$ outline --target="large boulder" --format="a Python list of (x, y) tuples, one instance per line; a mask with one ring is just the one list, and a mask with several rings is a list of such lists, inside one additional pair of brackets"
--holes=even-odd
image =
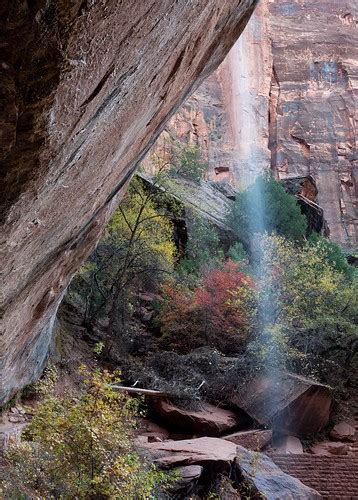
[(206, 403), (201, 403), (199, 410), (182, 409), (167, 400), (157, 400), (155, 403), (156, 412), (173, 428), (190, 433), (207, 436), (219, 436), (224, 433), (239, 427), (246, 423), (246, 416)]
[(295, 435), (301, 437), (320, 432), (327, 424), (329, 420), (332, 398), (331, 389), (327, 386), (300, 376), (284, 372), (271, 376), (262, 376), (258, 377), (248, 384), (244, 394), (232, 396), (231, 402), (241, 408), (262, 425), (269, 425), (280, 432)]
[(279, 499), (283, 498), (288, 500), (320, 498), (320, 494), (306, 486), (297, 479), (286, 474), (268, 457), (261, 453), (253, 452), (224, 439), (208, 437), (203, 437), (190, 440), (156, 443), (148, 443), (144, 447), (157, 465), (163, 468), (176, 467), (186, 465), (202, 465), (208, 473), (231, 472), (240, 486), (250, 498)]
[(244, 483), (246, 487), (245, 497), (250, 498), (260, 498), (269, 500), (286, 499), (284, 500), (311, 499), (320, 498), (321, 496), (318, 492), (308, 487), (297, 479), (283, 472), (270, 458), (263, 454), (249, 451), (242, 447), (238, 446), (237, 451), (236, 465), (241, 475), (241, 479)]
[[(230, 209), (230, 200), (213, 186), (209, 183), (205, 182), (198, 183), (189, 179), (182, 178), (178, 179), (173, 178), (166, 181), (165, 188), (168, 194), (189, 209), (193, 207), (198, 211), (201, 216), (208, 220), (219, 230), (222, 236), (228, 231), (231, 235), (231, 230), (227, 222), (227, 214)], [(139, 175), (145, 181), (151, 185), (155, 183), (154, 178), (146, 172), (141, 171)], [(150, 165), (151, 170), (154, 167)]]
[(228, 441), (219, 438), (207, 437), (203, 437), (187, 440), (162, 442), (145, 444), (144, 447), (152, 456), (155, 463), (161, 467), (175, 467), (185, 465), (210, 465), (214, 464), (224, 469), (229, 469), (236, 456), (236, 445)]
[(223, 439), (227, 440), (253, 451), (260, 451), (266, 447), (270, 443), (272, 439), (272, 430), (249, 430), (247, 431), (240, 431), (223, 437)]

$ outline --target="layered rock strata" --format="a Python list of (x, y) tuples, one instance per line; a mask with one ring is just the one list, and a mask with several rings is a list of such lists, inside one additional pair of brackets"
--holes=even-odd
[(234, 0), (229, 2), (172, 0), (136, 2), (74, 0), (74, 2), (6, 0), (0, 6), (1, 37), (0, 94), (2, 113), (0, 124), (1, 165), (1, 254), (2, 272), (1, 295), (1, 378), (0, 401), (5, 401), (18, 389), (30, 382), (41, 372), (50, 346), (56, 309), (73, 273), (92, 250), (138, 162), (145, 154), (174, 110), (220, 63), (244, 28), (257, 0)]
[(358, 196), (357, 179), (358, 175), (357, 118), (356, 108), (358, 93), (358, 3), (354, 0), (339, 2), (332, 0), (318, 0), (314, 2), (298, 1), (283, 2), (277, 0), (268, 3), (270, 15), (270, 37), (272, 41), (272, 75), (270, 96), (269, 145), (272, 153), (271, 166), (281, 178), (299, 175), (312, 175), (315, 179), (318, 191), (317, 199), (325, 214), (332, 238), (346, 245), (356, 245), (358, 241)]
[(208, 179), (230, 184), (238, 189), (250, 183), (264, 168), (271, 168), (279, 179), (313, 176), (318, 190), (316, 202), (323, 208), (328, 224), (331, 238), (347, 247), (356, 247), (358, 243), (358, 164), (357, 135), (358, 57), (358, 3), (354, 0), (319, 0), (312, 2), (305, 0), (261, 0), (246, 29), (217, 72), (208, 79), (172, 119), (161, 142), (167, 144), (170, 138), (198, 142), (209, 163)]

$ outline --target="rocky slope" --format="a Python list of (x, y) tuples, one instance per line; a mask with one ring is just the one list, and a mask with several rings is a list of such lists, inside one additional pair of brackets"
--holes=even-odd
[(1, 38), (0, 97), (3, 107), (0, 125), (1, 158), (2, 162), (1, 241), (2, 280), (1, 289), (1, 380), (0, 401), (5, 401), (19, 388), (30, 382), (41, 371), (50, 346), (56, 309), (72, 274), (91, 251), (133, 171), (175, 109), (220, 63), (242, 31), (257, 0), (241, 0), (218, 2), (213, 0), (124, 2), (112, 0), (94, 2), (77, 0), (70, 3), (55, 0), (34, 2), (4, 0), (0, 7)]
[(220, 182), (228, 182), (238, 188), (250, 182), (265, 167), (271, 167), (279, 178), (313, 176), (319, 191), (315, 200), (323, 208), (332, 238), (345, 246), (356, 247), (358, 242), (358, 190), (357, 183), (358, 169), (356, 104), (358, 93), (358, 6), (356, 0), (319, 0), (313, 3), (305, 0), (261, 0), (245, 31), (217, 72), (208, 79), (172, 119), (160, 143), (161, 148), (170, 138), (189, 139), (199, 143), (210, 164), (208, 178)]

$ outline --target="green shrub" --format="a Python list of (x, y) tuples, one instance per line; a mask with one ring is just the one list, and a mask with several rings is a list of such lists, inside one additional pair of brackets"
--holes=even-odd
[(356, 273), (356, 269), (352, 266), (348, 264), (346, 256), (341, 246), (340, 245), (325, 238), (321, 236), (316, 234), (312, 234), (309, 239), (309, 243), (313, 246), (317, 248), (325, 258), (337, 271), (342, 272), (348, 276), (352, 278)]
[(248, 261), (248, 257), (247, 253), (244, 248), (242, 243), (240, 242), (236, 242), (229, 248), (228, 255), (234, 262), (245, 263)]
[(262, 234), (266, 232), (270, 234), (274, 232), (289, 239), (296, 240), (300, 240), (305, 236), (307, 228), (307, 222), (305, 216), (301, 212), (296, 200), (293, 196), (287, 194), (282, 185), (276, 181), (267, 173), (265, 173), (257, 178), (255, 182), (239, 195), (233, 204), (229, 218), (229, 224), (238, 238), (248, 243), (253, 234), (258, 233)]
[(358, 282), (337, 269), (328, 258), (321, 245), (313, 245), (307, 242), (299, 246), (281, 236), (273, 235), (262, 235), (258, 241), (260, 261), (256, 269), (256, 279), (258, 307), (256, 346), (264, 362), (284, 364), (288, 360), (310, 353), (319, 353), (323, 346), (330, 342), (334, 344), (340, 343), (344, 337), (358, 335)]

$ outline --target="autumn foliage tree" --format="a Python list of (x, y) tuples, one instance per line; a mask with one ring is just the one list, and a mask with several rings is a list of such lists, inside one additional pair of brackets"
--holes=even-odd
[(186, 352), (194, 347), (205, 345), (215, 347), (225, 352), (234, 352), (240, 349), (248, 334), (255, 309), (255, 296), (254, 283), (248, 275), (240, 271), (237, 264), (228, 260), (221, 269), (215, 269), (208, 272), (203, 278), (202, 283), (191, 292), (183, 287), (167, 287), (165, 297), (160, 315), (160, 320), (164, 336), (163, 341), (168, 348), (175, 348)]
[(291, 361), (305, 357), (309, 353), (319, 353), (332, 346), (343, 345), (348, 338), (357, 339), (358, 329), (358, 283), (356, 275), (347, 271), (333, 260), (331, 246), (319, 238), (315, 243), (307, 242), (299, 246), (281, 236), (265, 234), (256, 241), (260, 260), (256, 270), (257, 295), (259, 307), (257, 335), (253, 347), (260, 356), (264, 364), (276, 364), (283, 366)]
[(84, 297), (86, 302), (84, 323), (89, 329), (94, 320), (100, 317), (108, 317), (108, 333), (113, 337), (119, 337), (124, 328), (130, 312), (132, 294), (135, 289), (139, 287), (157, 286), (166, 275), (173, 271), (173, 267), (176, 256), (176, 250), (173, 238), (173, 227), (164, 205), (158, 206), (158, 197), (155, 190), (147, 189), (139, 177), (135, 177), (132, 181), (126, 195), (107, 226), (104, 237), (87, 263), (79, 272), (72, 286), (72, 291), (79, 291), (80, 295)]
[(202, 285), (195, 290), (194, 295), (194, 301), (200, 311), (203, 318), (208, 335), (212, 332), (221, 332), (232, 335), (246, 332), (249, 325), (249, 320), (247, 306), (248, 299), (252, 298), (253, 282), (249, 276), (238, 270), (238, 265), (230, 260), (228, 260), (222, 269), (213, 270), (204, 277)]
[[(118, 373), (111, 374), (105, 371), (96, 370), (92, 373), (84, 366), (80, 369), (83, 386), (81, 394), (64, 394), (58, 397), (54, 390), (56, 380), (52, 373), (41, 385), (42, 398), (37, 407), (32, 420), (25, 430), (21, 442), (12, 444), (5, 454), (8, 467), (8, 479), (0, 482), (0, 498), (112, 499), (119, 498), (143, 500), (153, 498), (152, 493), (156, 485), (165, 481), (166, 477), (151, 466), (147, 466), (133, 448), (133, 432), (138, 403), (124, 394), (115, 390), (112, 386), (119, 382)], [(22, 494), (22, 488), (31, 493), (30, 496)]]

